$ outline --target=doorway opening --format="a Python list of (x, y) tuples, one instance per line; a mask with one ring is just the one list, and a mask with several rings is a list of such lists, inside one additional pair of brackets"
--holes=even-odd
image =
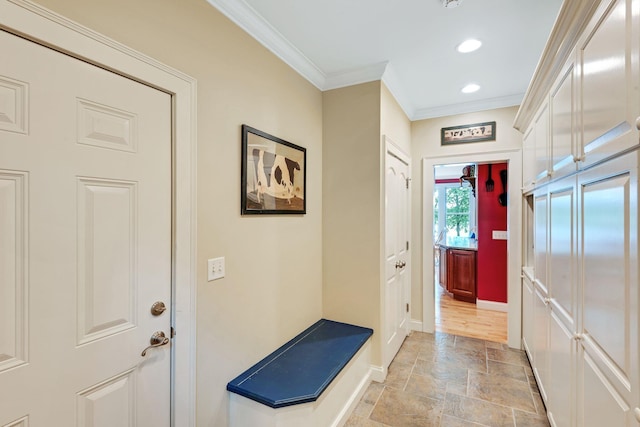
[[(439, 331), (505, 343), (514, 348), (520, 348), (520, 298), (519, 257), (520, 204), (517, 184), (509, 187), (509, 182), (519, 182), (521, 159), (516, 151), (469, 154), (462, 156), (423, 159), (423, 250), (425, 262), (423, 266), (423, 330), (427, 332)], [(469, 298), (457, 298), (445, 284), (450, 277), (440, 278), (453, 268), (446, 263), (450, 258), (446, 247), (452, 246), (457, 267), (455, 271), (464, 275), (465, 251), (457, 251), (456, 244), (447, 245), (447, 239), (474, 240), (473, 244), (480, 245), (463, 248), (476, 250), (472, 264), (490, 272), (489, 281), (497, 268), (491, 262), (487, 263), (483, 246), (495, 243), (500, 244), (502, 253), (500, 263), (502, 282), (498, 296), (485, 286)], [(488, 199), (503, 217), (503, 225), (487, 224), (487, 209), (483, 202)], [(454, 168), (449, 177), (438, 176), (436, 169)], [(472, 179), (459, 179), (464, 176), (463, 168), (473, 166)], [(487, 185), (489, 164), (491, 164), (491, 182)], [(489, 220), (495, 219), (489, 210)]]
[[(507, 284), (506, 240), (498, 240), (502, 232), (506, 233), (506, 198), (501, 197), (506, 190), (507, 162), (482, 164), (446, 164), (433, 166), (434, 183), (433, 204), (435, 311), (435, 331), (505, 343), (507, 339), (506, 291)], [(500, 185), (492, 178), (500, 174)]]

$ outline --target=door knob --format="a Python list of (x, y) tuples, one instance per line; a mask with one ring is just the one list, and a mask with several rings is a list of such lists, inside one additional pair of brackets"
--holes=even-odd
[(634, 410), (634, 414), (637, 421), (640, 422), (640, 408), (636, 407)]
[(397, 269), (404, 268), (406, 266), (406, 262), (402, 261), (397, 261), (395, 265), (396, 270)]
[(157, 331), (152, 334), (150, 341), (150, 345), (143, 350), (141, 354), (142, 357), (146, 356), (147, 350), (155, 347), (159, 347), (165, 345), (170, 341), (168, 337), (166, 337), (163, 331)]

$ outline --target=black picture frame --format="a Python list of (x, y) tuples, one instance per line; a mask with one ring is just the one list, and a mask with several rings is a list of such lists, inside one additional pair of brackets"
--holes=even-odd
[(496, 139), (496, 121), (487, 122), (442, 128), (441, 129), (441, 145), (451, 145), (465, 143), (488, 141), (492, 141)]
[(286, 214), (306, 214), (306, 148), (294, 144), (247, 125), (243, 123), (242, 128), (241, 204), (241, 215)]

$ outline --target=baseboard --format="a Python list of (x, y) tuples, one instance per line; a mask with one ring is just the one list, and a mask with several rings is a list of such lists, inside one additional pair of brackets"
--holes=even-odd
[(369, 372), (365, 377), (364, 376), (350, 397), (345, 403), (345, 404), (332, 424), (331, 427), (340, 427), (344, 426), (351, 415), (353, 411), (360, 401), (366, 392), (371, 382), (371, 369)]
[(385, 381), (387, 373), (387, 369), (382, 366), (371, 365), (370, 368), (370, 374), (371, 380), (375, 381), (379, 383), (383, 383)]
[(412, 319), (410, 322), (410, 330), (415, 331), (422, 332), (423, 330), (423, 326), (422, 321)]
[(503, 312), (508, 312), (508, 305), (509, 304), (505, 303), (483, 300), (477, 299), (476, 304), (477, 308), (480, 309), (496, 311)]

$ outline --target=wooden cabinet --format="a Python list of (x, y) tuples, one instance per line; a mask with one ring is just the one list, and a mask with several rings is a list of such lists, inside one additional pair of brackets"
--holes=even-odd
[(471, 250), (453, 249), (447, 250), (447, 290), (453, 294), (456, 299), (475, 303), (476, 297), (476, 251)]
[(451, 248), (444, 246), (440, 246), (439, 273), (439, 283), (445, 290), (453, 295), (455, 299), (475, 303), (476, 301), (476, 270), (477, 254), (475, 250), (467, 249)]

